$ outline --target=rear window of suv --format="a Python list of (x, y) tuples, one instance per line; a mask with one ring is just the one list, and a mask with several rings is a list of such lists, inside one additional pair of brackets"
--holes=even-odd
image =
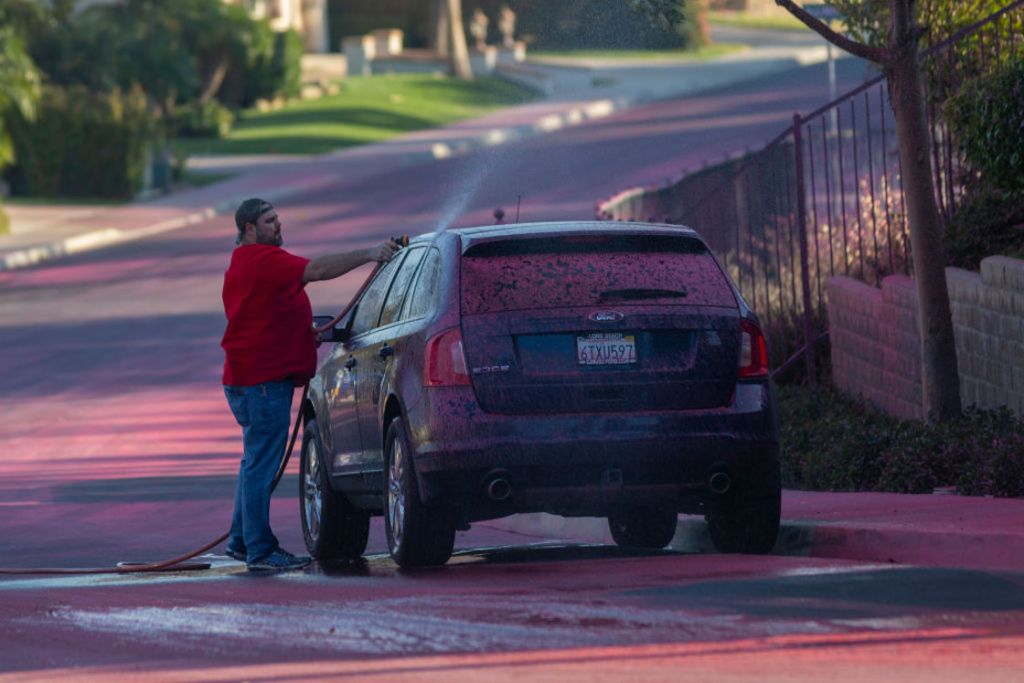
[(685, 237), (665, 236), (613, 236), (602, 235), (534, 238), (492, 242), (471, 246), (461, 259), (462, 307), (464, 314), (494, 313), (513, 310), (625, 304), (675, 304), (705, 306), (736, 307), (737, 303), (727, 279), (701, 241)]

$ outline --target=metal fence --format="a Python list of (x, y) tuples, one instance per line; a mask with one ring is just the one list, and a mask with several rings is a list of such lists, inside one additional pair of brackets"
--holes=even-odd
[[(832, 275), (847, 275), (877, 286), (885, 275), (911, 272), (910, 243), (894, 122), (886, 79), (882, 74), (807, 115), (794, 114), (793, 124), (758, 151), (683, 178), (680, 182), (655, 190), (625, 192), (598, 207), (598, 217), (611, 220), (661, 220), (693, 226), (704, 236), (763, 321), (775, 365), (787, 367), (827, 329), (824, 283)], [(1024, 0), (1016, 0), (988, 18), (958, 31), (922, 53), (935, 188), (941, 216), (948, 221), (962, 200), (970, 175), (942, 116), (942, 106), (970, 78), (986, 74), (1024, 49)], [(808, 374), (814, 376), (814, 353), (805, 353)]]

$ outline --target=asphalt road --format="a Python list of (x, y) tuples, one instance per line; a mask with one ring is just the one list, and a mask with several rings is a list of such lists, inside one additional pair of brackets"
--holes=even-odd
[[(655, 554), (637, 557), (611, 548), (558, 545), (480, 525), (458, 536), (459, 554), (443, 569), (403, 574), (379, 554), (361, 565), (270, 577), (248, 577), (241, 565), (217, 557), (210, 572), (159, 577), (7, 578), (0, 582), (0, 680), (55, 678), (205, 680), (302, 680), (330, 675), (381, 680), (504, 680), (525, 675), (537, 680), (822, 680), (1020, 680), (1024, 605), (1021, 575), (883, 566), (805, 558)], [(0, 555), (7, 566), (86, 566), (167, 558), (220, 534), (227, 524), (241, 438), (219, 389), (223, 320), (218, 290), (234, 237), (228, 216), (179, 231), (0, 276), (0, 436), (5, 447), (0, 466)], [(824, 65), (684, 101), (652, 104), (597, 122), (460, 158), (427, 164), (377, 165), (334, 186), (294, 197), (280, 207), (287, 247), (306, 256), (363, 246), (392, 235), (487, 222), (495, 205), (524, 220), (591, 218), (595, 202), (627, 186), (655, 183), (775, 136), (797, 110), (808, 110), (825, 99)], [(273, 503), (273, 522), (286, 548), (301, 550), (293, 474)], [(358, 285), (365, 272), (309, 288), (318, 314), (336, 312)], [(860, 62), (840, 62), (841, 89), (856, 83), (866, 72)], [(383, 531), (375, 524), (369, 553), (383, 552)]]
[(780, 680), (1020, 681), (1020, 636), (1024, 605), (1023, 577), (967, 571), (882, 566), (798, 558), (653, 554), (633, 555), (609, 547), (505, 544), (458, 553), (445, 568), (400, 573), (386, 557), (376, 556), (358, 564), (268, 578), (248, 576), (240, 563), (218, 562), (213, 570), (192, 576), (34, 579), (0, 582), (0, 615), (4, 622), (1, 680), (308, 680), (325, 677), (367, 680), (584, 680), (589, 681)]

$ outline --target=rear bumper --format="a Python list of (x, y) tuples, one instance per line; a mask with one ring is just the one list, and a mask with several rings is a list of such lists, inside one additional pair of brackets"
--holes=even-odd
[[(778, 436), (771, 389), (765, 384), (738, 385), (736, 402), (727, 409), (708, 411), (666, 411), (635, 413), (516, 416), (483, 414), (462, 400), (435, 395), (433, 405), (451, 408), (440, 415), (427, 414), (425, 424), (412, 421), (416, 469), (422, 497), (427, 504), (451, 504), (461, 508), (469, 519), (495, 517), (516, 512), (547, 511), (563, 514), (601, 514), (609, 507), (629, 498), (675, 504), (681, 511), (701, 507), (711, 493), (707, 482), (714, 472), (726, 472), (737, 485), (778, 473)], [(512, 493), (505, 501), (494, 501), (486, 495), (487, 484), (498, 476), (510, 482)]]

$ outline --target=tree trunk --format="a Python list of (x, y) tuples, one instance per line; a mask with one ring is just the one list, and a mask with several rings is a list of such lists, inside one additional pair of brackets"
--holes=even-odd
[(461, 0), (446, 0), (449, 30), (448, 34), (450, 50), (449, 59), (449, 67), (452, 75), (463, 80), (472, 80), (473, 76), (470, 64), (462, 15)]
[(199, 104), (204, 104), (212, 99), (220, 89), (228, 72), (230, 61), (226, 52), (222, 50), (213, 64), (212, 67), (208, 66), (204, 71), (204, 81), (198, 99)]
[(429, 47), (439, 54), (447, 57), (449, 54), (449, 38), (448, 0), (435, 0), (432, 6), (432, 10), (431, 14), (433, 29), (430, 39), (430, 43)]
[(961, 413), (958, 367), (946, 276), (941, 221), (936, 201), (930, 154), (931, 148), (918, 62), (916, 23), (913, 19), (913, 0), (893, 0), (893, 20), (890, 35), (890, 49), (892, 56), (885, 65), (898, 140), (909, 226), (915, 279), (918, 296), (924, 409), (930, 422), (945, 422)]
[(710, 30), (708, 18), (709, 4), (708, 0), (697, 0), (699, 4), (698, 15), (698, 20), (701, 39), (701, 46), (708, 46), (712, 44), (712, 40)]
[(909, 223), (912, 255), (919, 303), (920, 358), (924, 409), (930, 422), (946, 421), (961, 414), (959, 375), (945, 270), (945, 254), (942, 242), (941, 222), (937, 205), (930, 156), (931, 147), (918, 61), (918, 46), (922, 30), (915, 18), (915, 0), (889, 0), (890, 20), (887, 48), (881, 48), (860, 43), (836, 32), (791, 0), (774, 0), (780, 5), (826, 39), (850, 53), (880, 65), (886, 72), (896, 127), (903, 178), (902, 182)]

